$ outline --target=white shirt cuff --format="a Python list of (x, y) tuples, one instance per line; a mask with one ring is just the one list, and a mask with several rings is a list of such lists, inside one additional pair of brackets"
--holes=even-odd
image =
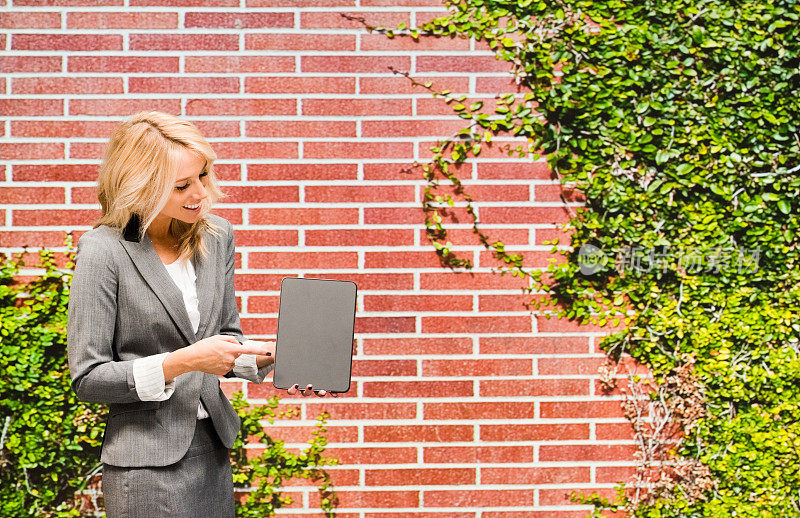
[(175, 385), (175, 379), (166, 384), (162, 365), (167, 353), (158, 354), (136, 359), (132, 362), (132, 368), (135, 387), (138, 396), (141, 401), (162, 401), (168, 399), (174, 391)]
[[(247, 380), (256, 383), (262, 383), (267, 374), (273, 370), (274, 366), (274, 362), (269, 365), (259, 369), (256, 362), (256, 356), (252, 354), (243, 354), (235, 359), (235, 364), (233, 370), (234, 375), (239, 378)], [(243, 345), (247, 344), (250, 340), (246, 340)]]

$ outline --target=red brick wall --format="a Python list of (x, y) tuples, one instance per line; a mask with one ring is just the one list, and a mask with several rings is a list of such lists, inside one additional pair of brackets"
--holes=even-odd
[[(332, 469), (344, 517), (516, 518), (585, 516), (588, 508), (569, 504), (569, 491), (594, 489), (610, 494), (615, 481), (629, 474), (634, 446), (615, 397), (600, 396), (597, 368), (603, 357), (595, 347), (600, 334), (563, 322), (533, 318), (522, 305), (520, 280), (491, 274), (492, 259), (475, 244), (465, 223), (453, 237), (478, 265), (473, 276), (442, 270), (423, 234), (420, 177), (400, 172), (410, 162), (430, 156), (429, 145), (463, 127), (447, 105), (389, 71), (389, 65), (469, 97), (488, 100), (510, 87), (506, 64), (496, 61), (483, 45), (461, 39), (415, 42), (369, 34), (339, 13), (362, 14), (371, 24), (413, 24), (430, 18), (443, 7), (435, 0), (242, 0), (196, 1), (160, 0), (3, 0), (0, 9), (0, 111), (3, 123), (0, 127), (0, 250), (19, 251), (23, 245), (63, 249), (64, 231), (88, 231), (99, 212), (93, 188), (101, 150), (114, 124), (136, 110), (157, 109), (180, 115), (198, 124), (219, 155), (218, 169), (229, 197), (214, 210), (234, 223), (237, 235), (237, 285), (245, 334), (270, 339), (275, 331), (279, 280), (286, 275), (353, 279), (359, 284), (357, 339), (352, 390), (339, 400), (284, 397), (284, 404), (302, 408), (301, 418), (277, 423), (270, 432), (301, 448), (322, 409), (331, 412), (329, 451), (343, 462)], [(462, 171), (465, 183), (475, 198), (484, 227), (514, 251), (526, 251), (530, 267), (546, 266), (549, 247), (542, 242), (559, 235), (556, 225), (568, 216), (545, 164), (507, 158), (496, 146)], [(314, 515), (318, 497), (311, 487), (293, 483), (288, 490), (297, 503), (280, 514)], [(258, 403), (277, 392), (269, 384), (245, 386), (250, 400)], [(243, 388), (241, 383), (225, 382), (228, 393)]]

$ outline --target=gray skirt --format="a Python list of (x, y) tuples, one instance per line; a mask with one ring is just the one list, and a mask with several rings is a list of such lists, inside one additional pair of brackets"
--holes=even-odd
[(103, 465), (102, 489), (107, 518), (127, 518), (182, 517), (235, 518), (233, 482), (228, 449), (221, 443), (210, 418), (198, 420), (194, 436), (186, 455), (178, 462), (169, 466), (131, 468)]

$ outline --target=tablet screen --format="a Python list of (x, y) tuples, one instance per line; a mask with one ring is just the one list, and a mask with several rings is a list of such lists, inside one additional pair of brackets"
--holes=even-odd
[(324, 390), (332, 392), (348, 392), (350, 384), (356, 303), (356, 284), (350, 281), (300, 278), (284, 278), (281, 283), (279, 314), (276, 344), (276, 354), (273, 384), (277, 389), (286, 389), (297, 383), (302, 390), (310, 383), (314, 390)]

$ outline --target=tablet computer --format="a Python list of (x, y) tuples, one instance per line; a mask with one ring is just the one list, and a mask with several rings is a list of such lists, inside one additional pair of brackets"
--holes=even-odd
[(279, 389), (287, 389), (296, 384), (303, 390), (310, 383), (313, 389), (341, 393), (349, 391), (351, 374), (357, 287), (353, 281), (286, 277), (281, 283), (273, 385)]

